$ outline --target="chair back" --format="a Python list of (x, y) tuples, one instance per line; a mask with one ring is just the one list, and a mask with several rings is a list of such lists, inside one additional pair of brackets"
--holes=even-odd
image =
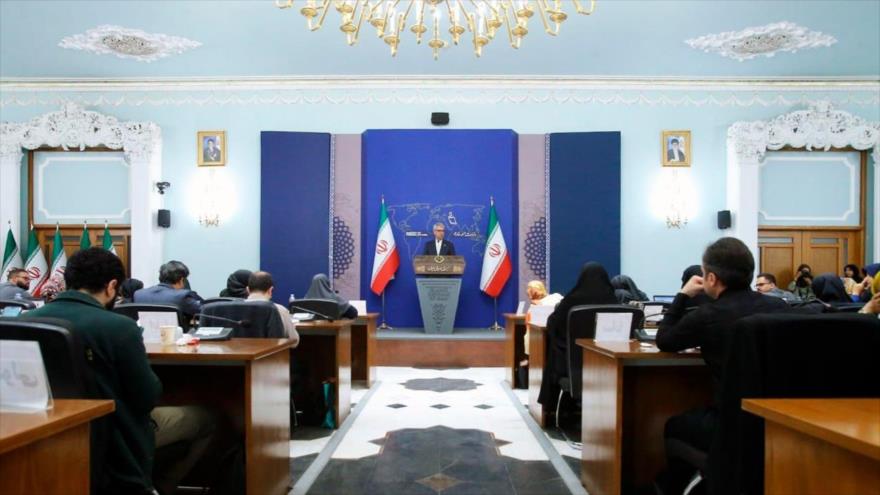
[(860, 303), (831, 303), (831, 312), (844, 313), (857, 313), (861, 310), (865, 303), (858, 302)]
[(230, 302), (241, 301), (244, 299), (238, 298), (222, 296), (218, 297), (213, 297), (204, 299), (202, 303), (203, 306), (209, 304), (221, 302)]
[(36, 309), (36, 304), (32, 301), (25, 299), (11, 299), (2, 299), (0, 302), (0, 309), (11, 306), (14, 307), (18, 307), (25, 311)]
[[(204, 326), (212, 326), (233, 327), (232, 336), (242, 338), (282, 338), (286, 337), (282, 320), (275, 305), (270, 301), (236, 301), (234, 302), (218, 302), (203, 307), (199, 322)], [(241, 323), (235, 324), (225, 320), (233, 320)], [(218, 317), (213, 322), (211, 316)]]
[(741, 399), (746, 398), (795, 398), (880, 397), (880, 360), (876, 359), (876, 349), (880, 347), (880, 321), (873, 315), (834, 313), (813, 315), (778, 313), (755, 315), (739, 320), (724, 332), (724, 372), (719, 393), (719, 424), (709, 454), (709, 493), (730, 494), (746, 494), (761, 493), (763, 489), (764, 425), (762, 419), (741, 410)]
[(135, 303), (117, 304), (113, 309), (114, 312), (130, 318), (135, 321), (139, 321), (139, 313), (144, 312), (171, 312), (177, 314), (178, 325), (185, 330), (190, 326), (188, 320), (178, 307), (173, 305), (159, 304)]
[(567, 318), (567, 328), (566, 349), (568, 378), (567, 382), (571, 388), (567, 392), (574, 398), (579, 400), (582, 392), (583, 351), (575, 342), (578, 339), (590, 339), (595, 338), (597, 313), (632, 313), (632, 319), (630, 334), (630, 338), (634, 337), (635, 332), (641, 325), (643, 318), (643, 311), (633, 306), (623, 305), (580, 305), (570, 309)]
[(313, 314), (315, 319), (319, 319), (333, 321), (341, 318), (339, 304), (337, 301), (329, 299), (299, 299), (290, 302), (288, 307), (291, 314), (296, 313), (308, 313)]
[(65, 320), (53, 318), (2, 318), (0, 322), (0, 340), (33, 341), (39, 344), (52, 392), (54, 398), (80, 399), (94, 397), (95, 391), (92, 373), (85, 360), (85, 351), (78, 338), (71, 331), (71, 324)]

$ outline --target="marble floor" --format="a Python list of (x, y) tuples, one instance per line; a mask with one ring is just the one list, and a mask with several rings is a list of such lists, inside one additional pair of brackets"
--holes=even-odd
[(428, 495), (485, 494), (558, 494), (585, 493), (577, 481), (577, 453), (564, 442), (530, 426), (524, 417), (526, 396), (522, 391), (511, 391), (503, 384), (504, 370), (499, 368), (428, 369), (422, 368), (378, 368), (378, 381), (371, 390), (354, 389), (352, 401), (359, 404), (352, 419), (335, 432), (314, 428), (296, 428), (291, 443), (291, 467), (295, 485), (293, 493), (320, 495), (341, 494), (424, 494)]

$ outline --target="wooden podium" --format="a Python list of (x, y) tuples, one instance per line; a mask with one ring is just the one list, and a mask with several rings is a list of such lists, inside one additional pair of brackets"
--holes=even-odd
[(466, 263), (462, 256), (427, 256), (414, 256), (413, 262), (414, 272), (417, 277), (417, 284), (420, 306), (425, 332), (431, 334), (451, 334), (453, 330), (461, 284), (461, 276), (464, 272)]

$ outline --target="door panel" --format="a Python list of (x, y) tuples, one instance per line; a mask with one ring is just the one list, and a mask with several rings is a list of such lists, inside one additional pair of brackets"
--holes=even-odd
[(784, 231), (779, 232), (771, 231), (761, 231), (759, 235), (760, 265), (760, 271), (772, 273), (776, 276), (778, 286), (785, 287), (793, 278), (793, 273), (801, 254), (801, 234)]
[(791, 229), (781, 230), (759, 229), (760, 270), (775, 274), (779, 287), (786, 287), (792, 280), (794, 272), (799, 264), (806, 263), (810, 265), (814, 275), (829, 273), (839, 274), (846, 263), (854, 263), (861, 266), (863, 262), (860, 242), (861, 232), (857, 230), (842, 230), (806, 229)]

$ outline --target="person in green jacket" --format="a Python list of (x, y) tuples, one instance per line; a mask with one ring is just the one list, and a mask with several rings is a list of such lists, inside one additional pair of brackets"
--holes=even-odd
[[(210, 443), (216, 426), (216, 419), (211, 411), (197, 406), (155, 407), (162, 392), (162, 384), (149, 365), (141, 331), (134, 321), (111, 311), (116, 298), (119, 285), (126, 277), (120, 260), (109, 251), (95, 247), (76, 252), (68, 261), (64, 277), (68, 290), (59, 294), (53, 302), (27, 314), (25, 318), (48, 317), (67, 320), (83, 345), (88, 363), (93, 373), (99, 398), (115, 400), (116, 408), (109, 421), (104, 466), (94, 466), (100, 474), (98, 492), (126, 494), (174, 493), (177, 485), (201, 457)], [(187, 454), (163, 473), (152, 473), (155, 448), (184, 441), (189, 445)]]

